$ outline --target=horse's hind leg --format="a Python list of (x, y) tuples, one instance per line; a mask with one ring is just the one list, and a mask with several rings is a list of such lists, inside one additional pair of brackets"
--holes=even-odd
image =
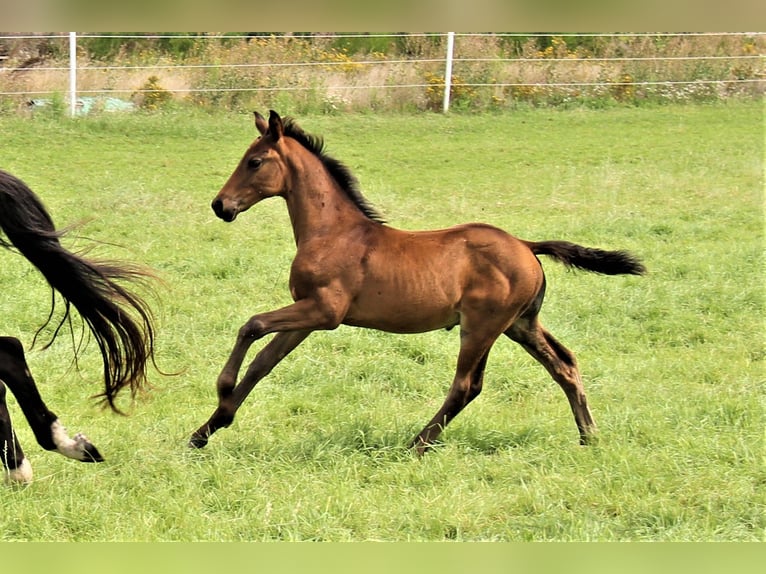
[(563, 389), (567, 397), (579, 431), (581, 444), (587, 444), (595, 438), (596, 425), (590, 412), (576, 360), (573, 354), (544, 329), (536, 316), (532, 318), (521, 318), (509, 329), (505, 333), (508, 337), (522, 345), (526, 351), (546, 368), (553, 378)]
[(94, 445), (81, 433), (71, 439), (56, 415), (48, 409), (41, 397), (27, 365), (21, 343), (17, 339), (9, 337), (0, 337), (0, 378), (13, 393), (38, 442), (44, 449), (57, 452), (69, 458), (84, 462), (99, 462), (104, 460)]
[(419, 455), (424, 454), (430, 447), (438, 436), (451, 420), (457, 416), (482, 390), (484, 373), (490, 349), (495, 340), (495, 337), (479, 339), (470, 335), (465, 331), (461, 331), (461, 343), (456, 374), (447, 396), (442, 406), (433, 418), (413, 440), (411, 444)]
[(13, 430), (10, 414), (7, 407), (6, 400), (7, 389), (5, 385), (0, 380), (0, 456), (6, 472), (6, 480), (12, 483), (29, 483), (32, 479), (32, 471), (31, 466), (26, 458)]

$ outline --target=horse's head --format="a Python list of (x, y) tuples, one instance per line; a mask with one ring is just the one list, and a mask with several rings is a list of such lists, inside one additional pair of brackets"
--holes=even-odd
[(263, 199), (282, 194), (286, 191), (286, 169), (281, 156), (277, 149), (283, 134), (283, 122), (279, 115), (272, 110), (268, 120), (255, 111), (255, 125), (261, 135), (250, 145), (234, 171), (212, 202), (211, 206), (216, 215), (227, 222), (233, 221), (239, 213), (244, 211)]

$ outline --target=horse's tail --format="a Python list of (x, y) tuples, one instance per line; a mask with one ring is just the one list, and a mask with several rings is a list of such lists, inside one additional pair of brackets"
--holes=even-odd
[(553, 241), (532, 242), (524, 241), (535, 255), (546, 255), (554, 258), (568, 267), (574, 267), (593, 272), (610, 275), (624, 274), (641, 275), (646, 274), (646, 269), (642, 262), (631, 254), (625, 251), (609, 251), (593, 248), (584, 247), (570, 242), (553, 240)]
[[(62, 247), (59, 240), (64, 233), (55, 229), (52, 219), (39, 199), (20, 179), (0, 170), (0, 227), (9, 241), (0, 236), (0, 247), (14, 248), (29, 260), (43, 275), (53, 290), (61, 294), (65, 302), (64, 315), (46, 347), (51, 344), (66, 321), (70, 320), (70, 304), (75, 307), (94, 336), (102, 357), (105, 387), (105, 392), (101, 395), (113, 410), (119, 411), (114, 402), (118, 392), (127, 385), (133, 397), (146, 381), (148, 361), (154, 362), (154, 343), (155, 337), (152, 314), (146, 302), (120, 285), (118, 281), (140, 282), (152, 276), (148, 272), (131, 265), (89, 260)], [(52, 320), (55, 302), (54, 296), (50, 315), (37, 334)]]

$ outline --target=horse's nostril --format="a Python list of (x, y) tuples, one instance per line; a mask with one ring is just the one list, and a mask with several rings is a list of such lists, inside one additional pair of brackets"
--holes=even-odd
[(231, 222), (235, 219), (237, 214), (237, 210), (232, 208), (227, 209), (225, 208), (223, 200), (219, 198), (217, 198), (212, 202), (211, 206), (217, 217), (227, 222)]

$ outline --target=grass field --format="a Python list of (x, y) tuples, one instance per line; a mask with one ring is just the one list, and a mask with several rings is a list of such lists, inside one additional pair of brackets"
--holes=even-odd
[[(0, 118), (0, 167), (22, 178), (43, 198), (59, 226), (85, 222), (76, 234), (108, 242), (93, 253), (147, 263), (162, 277), (157, 304), (160, 366), (181, 375), (154, 378), (154, 388), (128, 407), (129, 418), (102, 411), (87, 397), (100, 391), (96, 348), (91, 344), (77, 371), (71, 367), (71, 346), (64, 337), (47, 351), (32, 350), (27, 358), (47, 401), (73, 432), (85, 431), (108, 459), (101, 465), (83, 465), (40, 450), (14, 402), (16, 428), (35, 469), (35, 482), (26, 488), (0, 488), (0, 540), (120, 541), (273, 540), (535, 540), (764, 540), (764, 472), (763, 103), (557, 111), (535, 110), (480, 115), (346, 115), (297, 118), (308, 132), (324, 134), (330, 153), (352, 167), (368, 197), (397, 228), (435, 228), (467, 221), (485, 221), (528, 239), (564, 239), (595, 247), (629, 249), (643, 258), (651, 273), (645, 277), (607, 277), (571, 272), (544, 260), (549, 286), (541, 320), (578, 357), (601, 440), (596, 447), (581, 448), (565, 395), (521, 348), (500, 340), (490, 356), (484, 393), (446, 429), (441, 446), (419, 461), (404, 446), (440, 406), (451, 380), (458, 344), (456, 331), (404, 336), (345, 328), (313, 335), (253, 391), (231, 428), (220, 431), (202, 452), (186, 448), (187, 435), (206, 419), (215, 405), (214, 383), (239, 327), (252, 314), (290, 302), (286, 284), (294, 247), (284, 204), (278, 200), (261, 203), (229, 225), (216, 219), (208, 205), (255, 134), (250, 115), (183, 112), (61, 120), (50, 117)], [(49, 291), (32, 267), (16, 254), (0, 252), (0, 332), (29, 342), (48, 312)], [(87, 240), (71, 238), (69, 247), (84, 247)]]

